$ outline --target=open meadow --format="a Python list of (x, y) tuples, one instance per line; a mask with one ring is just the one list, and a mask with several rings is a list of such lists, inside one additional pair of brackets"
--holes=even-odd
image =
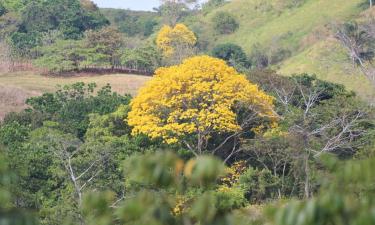
[(8, 112), (19, 111), (26, 108), (25, 101), (28, 97), (40, 95), (45, 92), (53, 92), (57, 87), (59, 85), (71, 84), (77, 82), (83, 82), (88, 83), (95, 82), (99, 88), (109, 83), (113, 90), (121, 94), (128, 93), (134, 95), (138, 92), (137, 91), (150, 77), (138, 75), (124, 74), (116, 74), (92, 76), (60, 77), (51, 77), (39, 75), (31, 72), (18, 72), (14, 73), (8, 73), (0, 74), (0, 121)]

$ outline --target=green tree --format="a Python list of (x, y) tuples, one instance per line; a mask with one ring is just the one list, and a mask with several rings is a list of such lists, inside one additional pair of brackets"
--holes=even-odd
[(37, 219), (33, 215), (26, 211), (18, 208), (13, 204), (14, 200), (14, 196), (12, 194), (12, 187), (11, 183), (13, 182), (14, 178), (13, 174), (11, 172), (8, 167), (7, 159), (5, 156), (4, 151), (0, 148), (0, 203), (1, 201), (0, 208), (0, 217), (3, 224), (26, 225), (34, 225), (38, 224)]
[(307, 225), (320, 224), (324, 225), (329, 224), (337, 225), (346, 224), (373, 224), (375, 220), (374, 214), (372, 212), (375, 206), (374, 203), (375, 198), (373, 190), (373, 186), (375, 181), (372, 172), (375, 168), (374, 158), (358, 161), (357, 160), (341, 162), (334, 159), (325, 159), (324, 163), (331, 172), (329, 176), (324, 178), (319, 193), (313, 198), (303, 201), (292, 201), (280, 209), (276, 210), (276, 214), (274, 218), (274, 224), (279, 225), (289, 225), (296, 224)]
[(116, 28), (112, 27), (105, 27), (100, 30), (95, 31), (91, 30), (86, 32), (85, 37), (85, 45), (95, 51), (95, 53), (105, 57), (104, 62), (105, 63), (112, 66), (113, 69), (116, 66), (120, 65), (120, 50), (124, 45), (124, 40), (122, 35)]
[(47, 46), (41, 47), (37, 49), (41, 56), (40, 56), (32, 62), (38, 67), (47, 69), (51, 72), (56, 73), (73, 72), (73, 71), (77, 72), (85, 66), (85, 65), (90, 64), (94, 61), (102, 61), (101, 59), (105, 57), (100, 54), (96, 54), (93, 49), (84, 48), (82, 41), (68, 40), (58, 40), (54, 44)]
[[(195, 222), (204, 225), (211, 225), (232, 224), (230, 215), (231, 211), (241, 206), (241, 199), (243, 199), (243, 193), (234, 189), (226, 189), (222, 191), (216, 186), (216, 181), (224, 172), (224, 166), (219, 160), (210, 157), (204, 156), (184, 162), (174, 154), (169, 152), (156, 152), (158, 153), (135, 156), (126, 161), (125, 170), (128, 185), (128, 189), (133, 198), (125, 198), (122, 202), (118, 202), (109, 194), (91, 194), (85, 201), (86, 205), (85, 214), (94, 225), (98, 223), (95, 221), (100, 221), (104, 224), (111, 224), (115, 214), (122, 224), (156, 224), (186, 225)], [(114, 201), (116, 205), (115, 210), (109, 210)]]
[(195, 0), (161, 0), (159, 1), (163, 4), (159, 7), (158, 11), (160, 12), (163, 17), (164, 23), (169, 25), (171, 26), (175, 26), (187, 13), (190, 9), (190, 6), (197, 3), (199, 1)]
[(79, 0), (58, 0), (56, 1), (31, 1), (26, 4), (25, 10), (22, 11), (22, 28), (24, 32), (43, 32), (56, 29), (61, 31), (67, 39), (71, 38), (76, 39), (82, 37), (83, 32), (90, 29), (97, 29), (110, 23), (103, 17), (98, 10), (88, 10), (83, 8)]
[(7, 11), (3, 3), (0, 3), (0, 17), (4, 15)]
[(127, 66), (125, 67), (129, 68), (141, 71), (145, 71), (149, 73), (152, 73), (161, 65), (162, 57), (161, 53), (153, 46), (149, 45), (150, 46), (146, 46), (132, 49), (126, 49), (124, 53), (122, 54), (121, 59), (121, 64)]
[(220, 34), (230, 34), (234, 32), (239, 28), (239, 24), (238, 23), (233, 15), (227, 12), (218, 12), (213, 16), (212, 21), (214, 30)]
[(31, 98), (26, 101), (35, 111), (45, 113), (52, 119), (60, 124), (60, 129), (70, 133), (74, 134), (78, 137), (82, 138), (86, 132), (88, 126), (89, 116), (91, 113), (106, 114), (115, 111), (119, 106), (123, 104), (127, 105), (130, 100), (130, 95), (125, 95), (123, 96), (111, 91), (111, 87), (109, 85), (105, 86), (98, 90), (96, 96), (94, 93), (96, 84), (92, 83), (87, 85), (82, 82), (62, 87), (54, 93), (46, 93), (41, 96)]
[(230, 64), (228, 65), (230, 65), (237, 68), (248, 68), (250, 65), (246, 55), (241, 47), (235, 44), (228, 43), (226, 44), (222, 44), (217, 46), (212, 50), (212, 54), (213, 56), (224, 60)]

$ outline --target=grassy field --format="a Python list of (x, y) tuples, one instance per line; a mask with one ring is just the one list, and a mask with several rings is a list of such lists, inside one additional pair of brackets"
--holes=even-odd
[[(263, 45), (267, 45), (279, 38), (280, 44), (292, 50), (296, 51), (300, 50), (301, 45), (305, 37), (309, 36), (313, 31), (337, 21), (347, 20), (356, 17), (363, 9), (359, 6), (364, 0), (351, 0), (347, 1), (337, 0), (306, 0), (306, 3), (298, 7), (287, 7), (283, 4), (284, 0), (232, 0), (231, 2), (209, 13), (202, 19), (207, 26), (207, 32), (211, 34), (206, 37), (211, 38), (210, 42), (219, 43), (229, 42), (239, 44), (244, 48), (246, 52), (250, 52), (253, 45), (257, 43)], [(211, 35), (215, 32), (210, 24), (213, 16), (220, 11), (224, 11), (232, 13), (237, 19), (240, 25), (239, 30), (230, 35), (219, 36)]]
[(85, 76), (62, 78), (49, 77), (27, 72), (19, 72), (17, 73), (12, 73), (0, 74), (0, 119), (4, 117), (7, 113), (14, 111), (19, 111), (26, 107), (25, 102), (26, 99), (31, 96), (37, 96), (44, 92), (51, 92), (57, 89), (57, 85), (61, 85), (70, 84), (81, 81), (86, 83), (95, 82), (100, 87), (109, 83), (114, 91), (123, 94), (128, 93), (135, 95), (137, 91), (150, 77), (145, 76), (120, 74), (93, 76)]
[[(353, 90), (363, 99), (370, 100), (374, 98), (375, 94), (375, 90), (361, 73), (352, 66), (339, 44), (332, 37), (335, 24), (350, 20), (358, 20), (365, 14), (363, 6), (364, 0), (350, 0), (346, 1), (338, 0), (305, 0), (305, 3), (297, 7), (286, 7), (284, 3), (289, 1), (281, 0), (232, 0), (232, 1), (214, 10), (206, 15), (196, 19), (200, 24), (204, 24), (204, 27), (202, 36), (207, 39), (209, 43), (214, 43), (210, 48), (216, 44), (229, 42), (238, 44), (249, 54), (255, 44), (259, 44), (264, 47), (280, 47), (287, 49), (291, 52), (291, 56), (285, 59), (278, 65), (273, 68), (283, 75), (288, 75), (302, 73), (316, 74), (319, 78), (336, 83), (344, 84), (348, 89)], [(212, 35), (216, 32), (212, 29), (211, 20), (215, 13), (220, 11), (229, 12), (236, 17), (240, 25), (239, 29), (235, 33), (228, 35)], [(191, 21), (192, 28), (198, 24)], [(371, 13), (370, 9), (365, 13)], [(375, 7), (373, 10), (375, 17)]]
[(297, 55), (283, 62), (279, 67), (279, 73), (281, 74), (288, 75), (302, 73), (316, 74), (321, 79), (345, 85), (347, 89), (355, 91), (362, 99), (373, 102), (375, 95), (375, 90), (370, 83), (362, 73), (350, 63), (343, 50), (336, 40), (328, 38), (328, 39), (319, 42)]

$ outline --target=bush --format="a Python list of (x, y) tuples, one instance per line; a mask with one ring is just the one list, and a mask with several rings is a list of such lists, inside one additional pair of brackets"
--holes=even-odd
[(239, 25), (234, 16), (229, 13), (225, 12), (217, 12), (212, 19), (214, 30), (220, 34), (230, 34), (236, 31), (239, 27)]
[(31, 98), (27, 100), (27, 104), (31, 106), (34, 111), (43, 113), (48, 115), (56, 122), (60, 124), (59, 130), (77, 135), (77, 137), (82, 138), (86, 132), (89, 124), (89, 114), (96, 113), (100, 115), (107, 114), (116, 110), (119, 106), (124, 104), (127, 105), (130, 100), (130, 96), (126, 95), (122, 96), (112, 91), (109, 85), (103, 87), (96, 92), (96, 84), (94, 83), (86, 84), (81, 82), (70, 85), (66, 85), (54, 93), (46, 93), (41, 96)]
[(230, 188), (226, 186), (223, 186), (218, 189), (218, 191), (214, 192), (214, 196), (216, 197), (216, 204), (215, 204), (217, 209), (223, 212), (232, 210), (240, 208), (244, 206), (246, 202), (243, 191), (242, 189), (236, 187), (232, 187)]
[(240, 186), (245, 192), (245, 196), (249, 201), (253, 203), (260, 202), (267, 199), (272, 198), (276, 192), (278, 183), (278, 177), (274, 176), (269, 170), (265, 169), (261, 170), (249, 168), (244, 174), (240, 176), (239, 181)]
[(0, 16), (4, 15), (6, 13), (6, 9), (4, 5), (1, 3), (0, 4)]
[(235, 44), (229, 43), (225, 44), (222, 44), (217, 46), (213, 49), (212, 54), (213, 56), (224, 60), (228, 62), (229, 65), (236, 67), (242, 67), (248, 68), (250, 65), (246, 55), (241, 47)]
[(162, 57), (159, 51), (154, 47), (150, 45), (151, 46), (146, 46), (138, 48), (126, 50), (121, 57), (121, 64), (126, 66), (128, 68), (145, 71), (149, 73), (153, 73), (155, 69), (157, 69), (161, 64), (161, 59)]
[(267, 49), (263, 47), (259, 44), (258, 43), (254, 45), (253, 44), (251, 52), (249, 56), (250, 62), (251, 60), (252, 65), (258, 69), (262, 69), (266, 68), (270, 64), (268, 55), (267, 54), (268, 49)]

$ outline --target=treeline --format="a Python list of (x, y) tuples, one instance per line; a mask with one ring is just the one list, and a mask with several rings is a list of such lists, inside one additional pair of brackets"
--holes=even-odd
[[(76, 72), (88, 67), (107, 68), (115, 68), (124, 67), (144, 73), (149, 73), (159, 66), (159, 56), (156, 48), (146, 44), (136, 48), (127, 46), (131, 41), (126, 42), (126, 37), (122, 31), (130, 32), (128, 28), (120, 29), (110, 25), (109, 21), (99, 10), (95, 4), (88, 0), (29, 1), (8, 0), (0, 2), (1, 14), (0, 25), (1, 29), (0, 34), (3, 49), (7, 49), (2, 56), (2, 62), (13, 62), (32, 61), (35, 66), (53, 73)], [(127, 17), (121, 22), (129, 21)], [(121, 17), (116, 19), (121, 21)]]
[[(168, 65), (177, 64), (187, 57), (206, 52), (198, 34), (179, 22), (199, 12), (198, 1), (166, 1), (153, 13), (124, 11), (126, 10), (111, 10), (107, 9), (100, 11), (96, 5), (88, 0), (29, 1), (7, 0), (0, 4), (1, 13), (0, 28), (1, 44), (7, 51), (1, 56), (2, 60), (12, 66), (15, 62), (32, 61), (34, 66), (50, 73), (61, 74), (84, 71), (89, 68), (108, 69), (124, 69), (146, 73), (151, 73), (158, 67)], [(239, 27), (233, 16), (224, 13), (215, 17), (213, 22), (219, 33), (226, 34), (233, 32)], [(224, 1), (210, 1), (202, 6), (202, 10), (207, 10), (225, 3)], [(164, 24), (173, 28), (178, 25), (173, 32), (165, 33)], [(166, 45), (177, 54), (164, 54)], [(164, 31), (164, 43), (158, 41)], [(187, 40), (185, 35), (191, 36)], [(181, 34), (178, 29), (182, 27)]]

